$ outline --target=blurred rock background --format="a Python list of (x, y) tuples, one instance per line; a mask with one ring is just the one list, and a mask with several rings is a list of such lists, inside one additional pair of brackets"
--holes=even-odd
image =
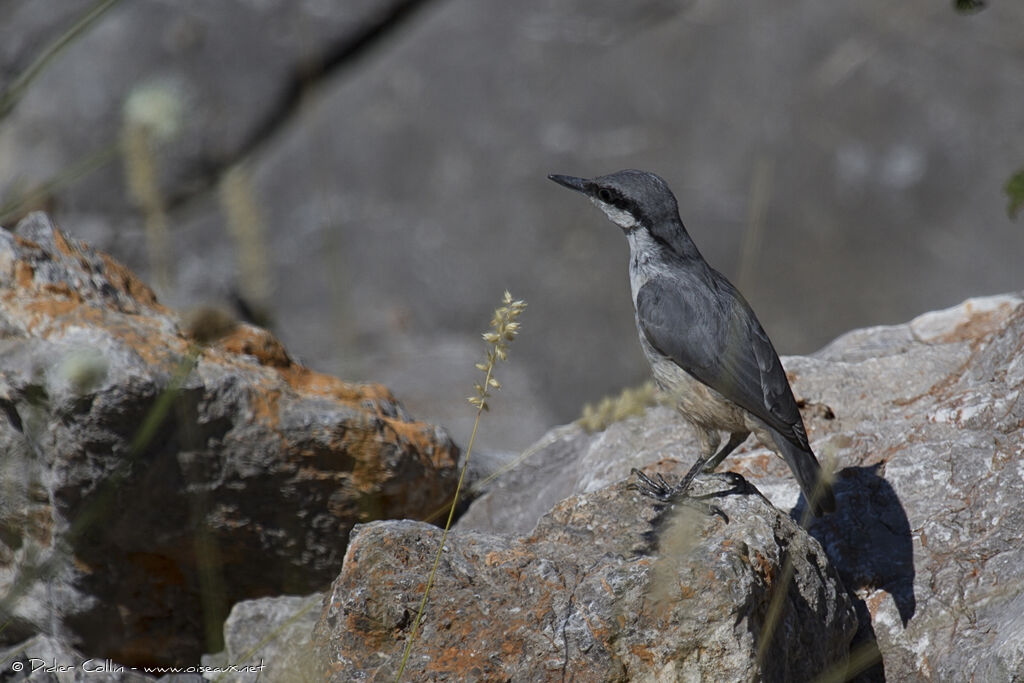
[(46, 208), (74, 234), (131, 265), (173, 307), (215, 304), (267, 323), (305, 364), (348, 379), (385, 382), (417, 418), (445, 424), (464, 445), (473, 415), (466, 402), (484, 348), (479, 338), (505, 287), (531, 304), (480, 442), (491, 451), (519, 451), (551, 425), (576, 418), (583, 404), (642, 381), (648, 373), (634, 337), (623, 236), (597, 212), (546, 180), (549, 171), (592, 176), (631, 166), (657, 171), (675, 188), (684, 220), (709, 261), (741, 286), (782, 353), (809, 353), (849, 328), (895, 322), (978, 295), (1019, 290), (1024, 227), (1008, 218), (1002, 187), (1024, 161), (1024, 3), (995, 0), (982, 12), (963, 16), (946, 0), (858, 3), (691, 1), (305, 0), (3, 0), (0, 9), (0, 223), (8, 227), (32, 208)]

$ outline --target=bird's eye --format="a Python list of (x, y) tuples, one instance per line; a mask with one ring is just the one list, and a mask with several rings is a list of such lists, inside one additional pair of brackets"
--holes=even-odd
[(597, 196), (600, 201), (607, 203), (612, 203), (613, 199), (613, 195), (611, 191), (604, 188), (598, 190)]

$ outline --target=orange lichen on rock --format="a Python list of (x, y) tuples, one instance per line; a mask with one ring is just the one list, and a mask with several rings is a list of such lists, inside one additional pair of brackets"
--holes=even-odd
[(291, 366), (293, 362), (284, 347), (276, 337), (267, 330), (248, 324), (240, 323), (235, 325), (229, 332), (215, 342), (216, 346), (233, 354), (253, 356), (261, 365), (270, 367), (285, 368)]
[(335, 399), (342, 402), (366, 407), (368, 402), (380, 401), (393, 403), (397, 400), (387, 388), (379, 384), (354, 384), (326, 374), (317, 372), (303, 366), (293, 363), (282, 370), (282, 375), (286, 382), (297, 391)]
[[(60, 233), (43, 214), (33, 214), (0, 241), (0, 300), (9, 354), (4, 376), (8, 416), (32, 415), (32, 429), (46, 435), (46, 458), (38, 458), (17, 429), (6, 443), (17, 445), (7, 453), (12, 499), (52, 501), (31, 514), (8, 505), (17, 515), (0, 512), (0, 523), (17, 543), (32, 543), (68, 559), (48, 578), (65, 598), (60, 626), (96, 656), (116, 656), (131, 666), (197, 661), (206, 644), (203, 623), (187, 615), (204, 614), (203, 582), (215, 574), (221, 582), (225, 605), (273, 593), (307, 593), (323, 588), (339, 571), (349, 532), (356, 523), (383, 518), (424, 518), (449, 499), (457, 477), (458, 449), (441, 428), (409, 419), (390, 391), (378, 384), (353, 384), (298, 365), (272, 333), (211, 309), (182, 317), (161, 306), (150, 288), (114, 259)], [(10, 576), (29, 576), (34, 570), (0, 538), (0, 566)], [(61, 364), (84, 351), (97, 362), (80, 373), (90, 381), (77, 382)], [(16, 611), (11, 616), (30, 621), (39, 610)]]
[(107, 278), (116, 288), (144, 306), (163, 312), (168, 310), (158, 302), (155, 293), (130, 270), (105, 253), (97, 251), (105, 266), (105, 271)]
[(31, 264), (20, 260), (15, 262), (14, 267), (14, 279), (16, 287), (20, 290), (26, 290), (34, 287), (34, 279), (35, 271)]

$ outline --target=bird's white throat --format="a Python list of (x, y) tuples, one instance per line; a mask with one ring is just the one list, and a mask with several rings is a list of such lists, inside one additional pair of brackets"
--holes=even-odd
[(620, 227), (627, 230), (634, 228), (637, 224), (637, 220), (633, 215), (626, 211), (593, 197), (589, 197), (591, 201), (607, 215), (610, 220)]
[(662, 261), (655, 258), (659, 248), (647, 229), (642, 228), (629, 231), (626, 236), (630, 247), (630, 263), (629, 270), (632, 300), (636, 303), (638, 292), (650, 278), (667, 275)]

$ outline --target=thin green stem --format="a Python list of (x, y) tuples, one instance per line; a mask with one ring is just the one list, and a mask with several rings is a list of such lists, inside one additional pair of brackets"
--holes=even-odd
[(105, 146), (93, 152), (67, 169), (55, 175), (48, 180), (22, 193), (11, 193), (15, 196), (0, 207), (0, 224), (3, 224), (41, 199), (46, 197), (54, 191), (71, 183), (101, 168), (112, 161), (120, 150), (120, 143), (114, 143)]
[[(396, 683), (400, 680), (404, 672), (425, 608), (430, 591), (432, 587), (453, 518), (456, 506), (474, 444), (481, 416), (486, 404), (482, 400), (478, 407), (473, 427), (468, 444), (466, 454), (449, 511), (448, 516), (429, 576), (423, 596), (395, 679)], [(483, 386), (487, 387), (492, 375), (494, 365), (492, 361), (488, 366)]]
[[(306, 605), (266, 635), (258, 642), (238, 657), (237, 661), (229, 661), (228, 664), (234, 666), (240, 666), (245, 664), (267, 644), (277, 638), (288, 628), (304, 616), (315, 607), (319, 606), (319, 602), (312, 598)], [(229, 670), (221, 673), (216, 677), (212, 679), (214, 683), (219, 683), (229, 675)]]
[[(129, 464), (137, 458), (156, 435), (180, 390), (197, 363), (200, 351), (194, 346), (178, 364), (167, 386), (161, 392), (148, 412), (132, 440), (124, 459)], [(115, 502), (114, 498), (117, 487), (121, 485), (126, 475), (122, 472), (116, 472), (101, 481), (96, 491), (75, 518), (70, 522), (65, 541), (70, 545), (78, 538), (88, 533), (93, 526), (101, 523)], [(65, 552), (55, 552), (39, 563), (23, 562), (25, 569), (20, 571), (4, 596), (0, 597), (0, 614), (9, 614), (18, 600), (30, 589), (34, 582), (47, 579), (62, 570), (63, 563), (67, 558)]]
[[(763, 669), (764, 663), (776, 630), (781, 619), (784, 606), (795, 571), (793, 558), (787, 547), (783, 548), (784, 556), (780, 578), (775, 584), (772, 596), (766, 613), (758, 647), (756, 658), (759, 667)], [(804, 530), (808, 529), (811, 518), (813, 514), (810, 500), (807, 505), (802, 515), (799, 525)]]
[(11, 84), (0, 96), (0, 119), (4, 118), (10, 112), (32, 82), (46, 67), (57, 56), (72, 42), (107, 11), (117, 4), (121, 0), (99, 0), (87, 11), (64, 33), (44, 48), (40, 54)]
[(836, 665), (821, 674), (818, 678), (814, 679), (814, 683), (844, 683), (852, 680), (865, 671), (883, 661), (876, 642), (872, 641), (863, 643), (850, 651), (846, 661)]
[[(478, 492), (484, 489), (490, 482), (512, 470), (525, 460), (539, 452), (541, 447), (541, 443), (537, 443), (527, 449), (514, 459), (507, 462), (486, 477), (474, 483), (470, 488), (470, 493)], [(435, 510), (429, 515), (421, 520), (427, 522), (432, 522), (446, 510), (453, 503), (449, 500)]]

